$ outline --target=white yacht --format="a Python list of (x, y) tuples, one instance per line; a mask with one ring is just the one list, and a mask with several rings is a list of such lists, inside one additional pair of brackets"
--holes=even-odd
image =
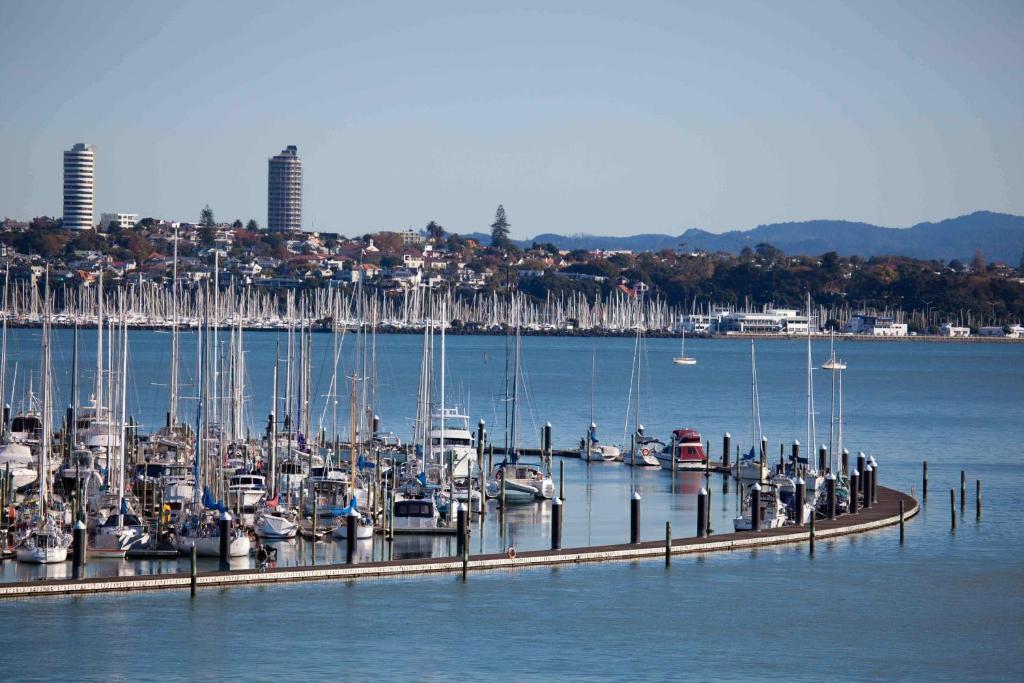
[(263, 507), (257, 512), (254, 524), (255, 531), (259, 537), (267, 539), (290, 539), (295, 537), (298, 531), (297, 514), (293, 511), (287, 510), (276, 505)]
[(393, 507), (393, 517), (392, 521), (394, 529), (400, 531), (408, 531), (436, 529), (440, 527), (440, 516), (435, 501), (431, 497), (396, 500)]
[(93, 546), (89, 548), (89, 553), (99, 556), (106, 556), (123, 557), (127, 551), (136, 546), (147, 546), (150, 540), (150, 535), (147, 527), (136, 515), (129, 512), (118, 514), (110, 515), (96, 531), (94, 538)]
[(34, 465), (35, 459), (29, 446), (15, 441), (11, 441), (0, 446), (0, 473), (9, 468), (15, 490), (32, 483), (36, 481), (39, 475)]
[(697, 358), (687, 356), (685, 352), (685, 328), (681, 326), (681, 341), (680, 354), (672, 359), (673, 364), (678, 365), (686, 365), (688, 366), (697, 364)]
[(254, 512), (259, 504), (266, 496), (265, 478), (261, 475), (245, 473), (232, 475), (228, 480), (227, 503), (239, 512)]
[(759, 509), (759, 519), (758, 530), (781, 528), (787, 521), (787, 510), (780, 498), (777, 487), (771, 484), (762, 485), (755, 483), (750, 489), (750, 493), (744, 497), (740, 516), (734, 519), (734, 530), (739, 531), (747, 531), (752, 530), (752, 506), (757, 505)]
[(451, 458), (453, 476), (466, 476), (476, 462), (477, 457), (475, 436), (469, 427), (469, 417), (459, 413), (457, 408), (444, 408), (433, 416), (434, 424), (428, 432), (429, 454), (427, 461), (445, 463)]
[(493, 498), (501, 497), (502, 484), (504, 480), (505, 502), (530, 502), (536, 500), (549, 499), (553, 497), (555, 488), (551, 477), (545, 474), (542, 468), (536, 465), (520, 463), (501, 463), (496, 465), (487, 485), (487, 496)]
[[(209, 510), (198, 514), (188, 513), (175, 530), (175, 548), (183, 555), (189, 555), (194, 543), (198, 557), (220, 557), (220, 536), (218, 515)], [(251, 541), (242, 528), (233, 522), (229, 547), (229, 557), (248, 557), (251, 547)]]

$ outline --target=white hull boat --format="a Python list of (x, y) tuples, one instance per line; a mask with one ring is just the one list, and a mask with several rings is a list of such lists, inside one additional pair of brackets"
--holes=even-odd
[(255, 521), (255, 531), (259, 537), (267, 539), (290, 539), (295, 537), (298, 531), (298, 524), (288, 516), (282, 513), (272, 512), (265, 512), (258, 515)]

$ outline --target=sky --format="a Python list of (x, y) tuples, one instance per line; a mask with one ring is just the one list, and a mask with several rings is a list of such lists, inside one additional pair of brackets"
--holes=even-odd
[(94, 144), (97, 158), (96, 210), (195, 221), (206, 203), (220, 220), (266, 220), (267, 159), (290, 144), (297, 145), (305, 167), (303, 228), (353, 235), (439, 223), (454, 232), (487, 231), (499, 203), (505, 206), (515, 239), (546, 232), (620, 235), (650, 232), (677, 234), (693, 226), (717, 232), (775, 222), (837, 217), (897, 227), (983, 210), (1024, 214), (1024, 2), (1010, 1), (708, 2), (259, 2), (68, 2), (0, 0), (0, 216), (61, 215), (62, 151), (78, 141)]

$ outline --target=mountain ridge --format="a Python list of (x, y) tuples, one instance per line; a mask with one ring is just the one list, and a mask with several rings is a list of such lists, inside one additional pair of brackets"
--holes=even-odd
[[(999, 261), (1017, 265), (1024, 252), (1024, 216), (986, 211), (975, 212), (935, 222), (923, 222), (907, 227), (885, 227), (864, 222), (835, 219), (821, 219), (764, 224), (749, 229), (714, 233), (698, 228), (690, 228), (678, 235), (647, 233), (625, 236), (603, 236), (580, 233), (569, 235), (542, 233), (531, 239), (514, 241), (517, 245), (526, 247), (533, 243), (551, 243), (561, 249), (587, 249), (649, 251), (677, 248), (684, 244), (687, 249), (738, 253), (745, 247), (755, 248), (757, 244), (768, 243), (788, 254), (817, 255), (832, 251), (845, 255), (873, 256), (898, 255), (921, 259), (968, 260), (979, 250), (987, 261)], [(483, 232), (464, 236), (488, 243), (491, 237)]]

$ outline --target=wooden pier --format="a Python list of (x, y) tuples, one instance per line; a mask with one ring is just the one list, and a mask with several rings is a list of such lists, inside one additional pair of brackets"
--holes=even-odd
[[(263, 585), (284, 582), (342, 580), (435, 573), (460, 573), (466, 571), (501, 570), (589, 562), (664, 559), (669, 549), (672, 555), (694, 554), (748, 549), (773, 545), (807, 543), (812, 539), (809, 526), (792, 526), (773, 530), (741, 532), (658, 541), (577, 548), (470, 555), (466, 563), (459, 557), (429, 558), (333, 565), (204, 572), (197, 574), (195, 581), (198, 588)], [(109, 592), (170, 589), (187, 590), (191, 585), (191, 575), (184, 573), (126, 577), (42, 580), (0, 584), (0, 598), (22, 598), (49, 595), (78, 595)], [(877, 503), (855, 514), (842, 515), (833, 520), (818, 520), (814, 527), (814, 539), (818, 541), (897, 525), (917, 514), (919, 507), (915, 499), (899, 491), (879, 486)]]

